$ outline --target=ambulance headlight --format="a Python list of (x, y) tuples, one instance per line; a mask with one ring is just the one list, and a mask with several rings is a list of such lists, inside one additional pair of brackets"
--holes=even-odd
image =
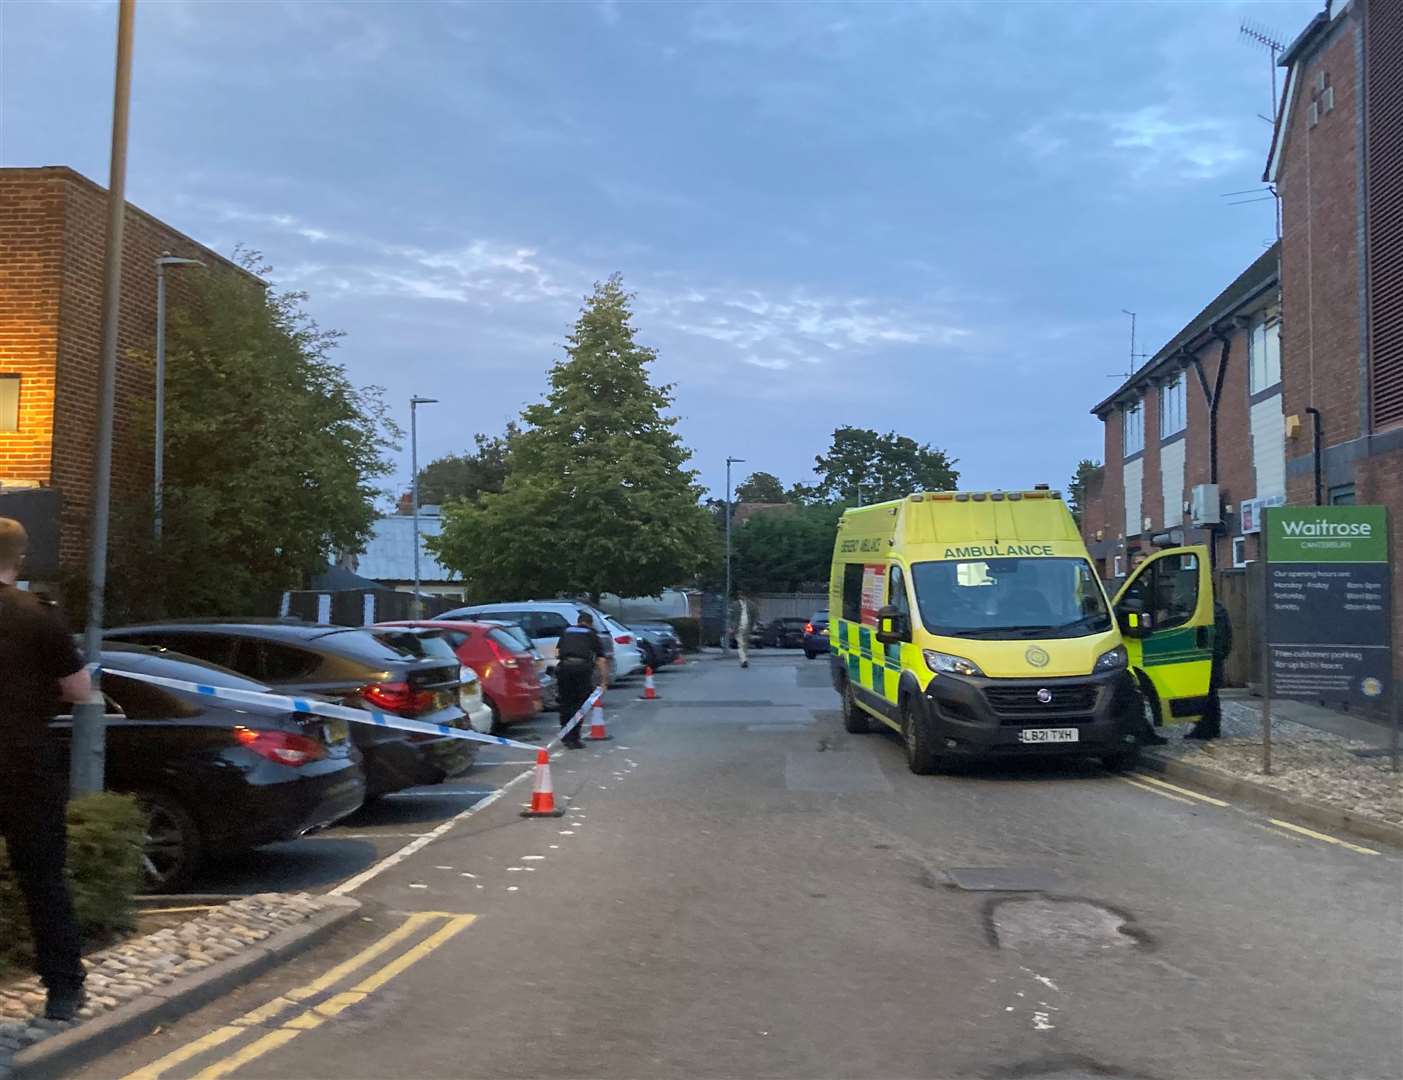
[(929, 669), (936, 674), (954, 674), (968, 676), (982, 676), (983, 672), (974, 662), (966, 658), (933, 650), (923, 650), (925, 661)]
[(1117, 671), (1125, 669), (1128, 661), (1127, 652), (1123, 645), (1116, 647), (1102, 654), (1097, 660), (1093, 669), (1093, 674)]

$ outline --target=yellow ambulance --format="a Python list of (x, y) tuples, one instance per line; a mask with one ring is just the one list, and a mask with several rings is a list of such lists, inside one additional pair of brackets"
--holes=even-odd
[(1196, 719), (1207, 703), (1212, 653), (1213, 597), (1206, 547), (1159, 550), (1140, 564), (1110, 602), (1060, 493), (1040, 486), (1032, 490), (928, 493), (848, 510), (838, 526), (830, 582), (830, 643), (834, 687), (841, 696), (846, 730), (865, 733), (879, 722), (902, 735), (911, 771), (928, 774), (957, 759), (1060, 754), (1096, 755), (1112, 768), (1128, 768), (1137, 758), (1140, 734), (1157, 724)]

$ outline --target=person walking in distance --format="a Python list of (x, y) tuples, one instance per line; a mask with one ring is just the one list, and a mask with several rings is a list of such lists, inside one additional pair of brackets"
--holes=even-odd
[(737, 648), (741, 668), (748, 668), (749, 664), (748, 654), (749, 650), (750, 626), (750, 607), (743, 593), (739, 599), (739, 611), (737, 637)]
[[(562, 633), (558, 641), (556, 674), (560, 724), (563, 729), (585, 702), (592, 690), (596, 673), (601, 689), (607, 689), (608, 679), (607, 659), (594, 628), (593, 617), (587, 612), (581, 612), (575, 626), (567, 627)], [(583, 749), (582, 723), (575, 727), (563, 741), (563, 745), (572, 749)]]
[(1232, 650), (1232, 635), (1231, 622), (1226, 608), (1215, 597), (1214, 604), (1214, 622), (1213, 655), (1207, 705), (1203, 715), (1185, 737), (1189, 739), (1208, 740), (1219, 738), (1221, 734), (1221, 711), (1220, 690), (1223, 683), (1225, 663)]
[(15, 587), (29, 540), (20, 522), (0, 517), (0, 829), (15, 878), (26, 901), (35, 949), (34, 969), (47, 989), (46, 1018), (72, 1021), (85, 1002), (79, 931), (65, 874), (67, 768), (63, 747), (48, 729), (63, 702), (80, 702), (91, 693), (91, 682), (71, 635), (45, 602)]

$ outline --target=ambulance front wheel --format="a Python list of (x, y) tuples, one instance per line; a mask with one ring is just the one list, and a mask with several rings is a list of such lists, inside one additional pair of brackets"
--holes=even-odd
[(901, 703), (901, 725), (908, 763), (911, 772), (918, 775), (929, 775), (939, 771), (943, 763), (941, 756), (936, 751), (936, 742), (931, 723), (922, 710), (912, 704), (912, 699), (908, 697)]
[(866, 734), (872, 731), (871, 721), (863, 710), (857, 705), (850, 682), (844, 681), (842, 692), (842, 712), (845, 731), (854, 734)]

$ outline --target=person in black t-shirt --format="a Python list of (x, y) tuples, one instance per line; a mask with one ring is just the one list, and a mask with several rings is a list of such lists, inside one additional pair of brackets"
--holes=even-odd
[[(594, 677), (597, 671), (600, 688), (607, 689), (608, 674), (607, 659), (593, 626), (593, 617), (587, 612), (581, 612), (576, 625), (565, 629), (560, 636), (557, 648), (557, 664), (556, 671), (560, 725), (564, 728), (587, 699), (593, 687)], [(562, 743), (572, 749), (583, 749), (582, 734), (583, 722), (573, 729)]]
[(91, 693), (91, 683), (71, 636), (45, 602), (14, 587), (29, 540), (21, 523), (0, 517), (0, 835), (5, 842), (11, 867), (26, 901), (35, 945), (35, 969), (49, 992), (45, 1016), (57, 1020), (72, 1020), (85, 1002), (79, 932), (65, 875), (67, 770), (62, 748), (48, 728), (64, 701), (80, 701)]

